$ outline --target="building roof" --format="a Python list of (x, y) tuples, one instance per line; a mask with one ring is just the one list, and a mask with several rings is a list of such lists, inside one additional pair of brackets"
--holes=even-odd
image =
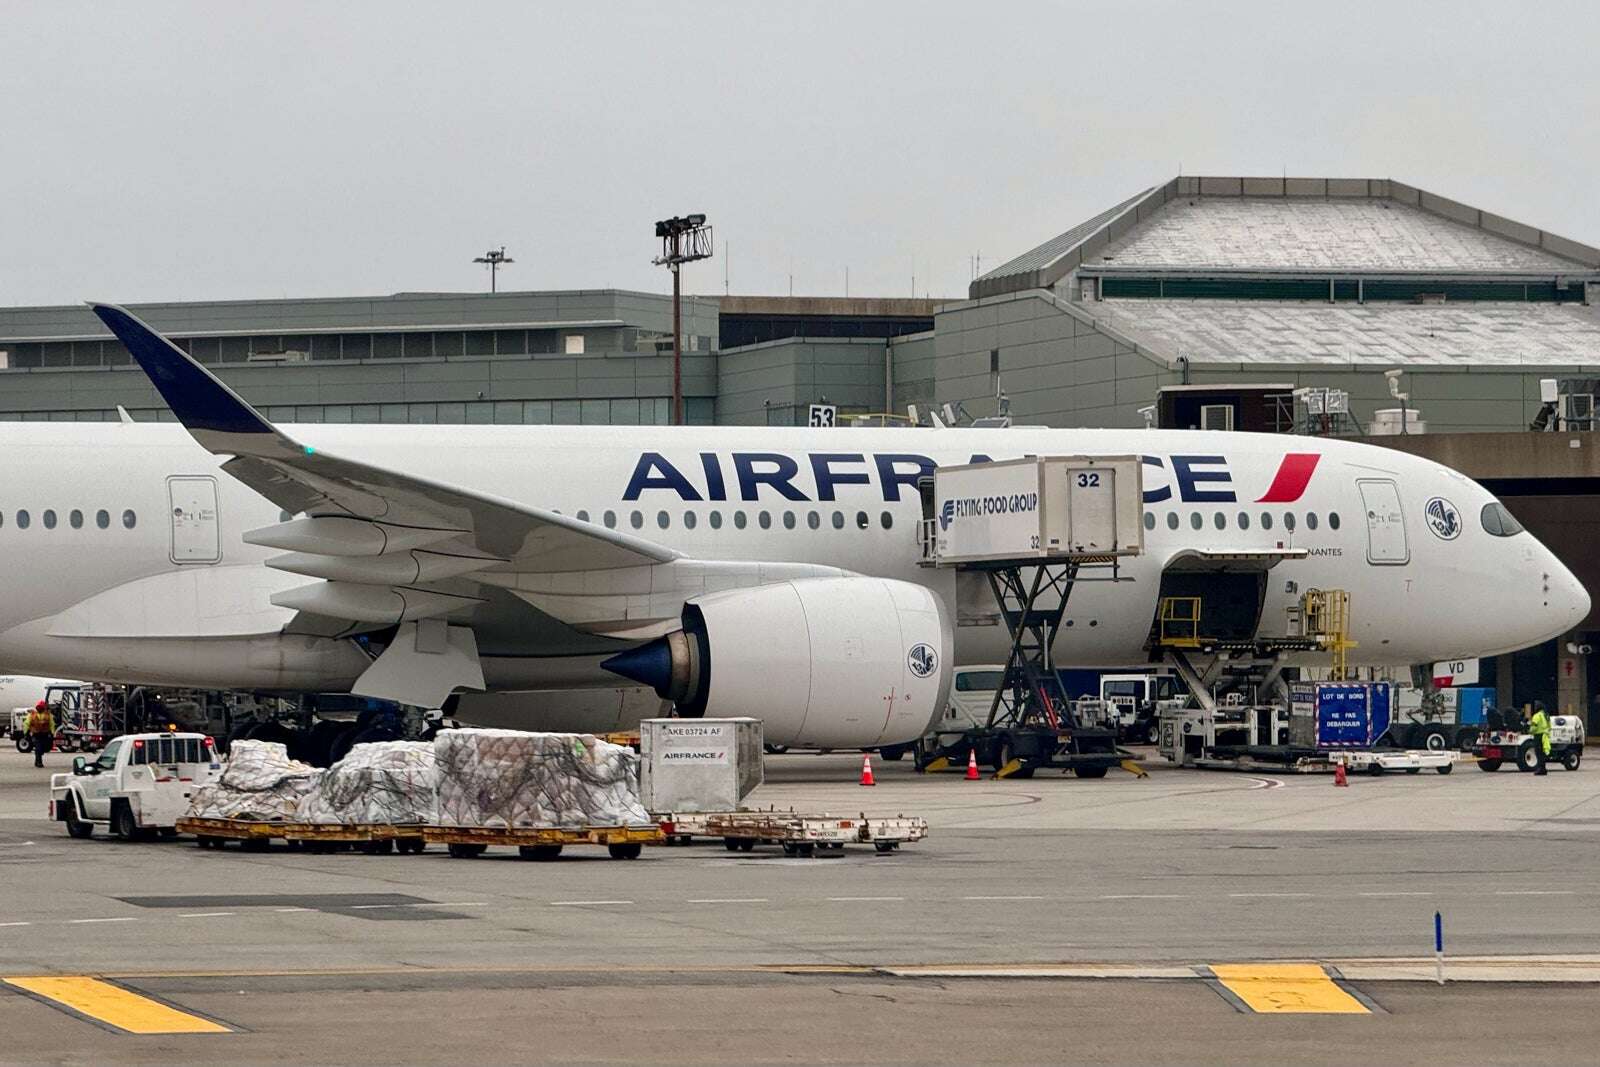
[(1084, 266), (1183, 268), (1213, 267), (1244, 270), (1305, 270), (1332, 269), (1442, 273), (1485, 272), (1499, 274), (1534, 272), (1546, 275), (1581, 270), (1581, 265), (1553, 253), (1386, 198), (1319, 199), (1194, 197), (1170, 200), (1138, 227), (1085, 262)]
[(1104, 273), (1138, 270), (1294, 271), (1353, 270), (1389, 273), (1583, 274), (1600, 270), (1600, 250), (1391, 179), (1179, 177), (1138, 194), (979, 277), (968, 290), (971, 299), (1054, 285), (1073, 271)]
[(1257, 301), (1109, 299), (1077, 306), (1093, 315), (1096, 323), (1128, 337), (1154, 353), (1195, 363), (1334, 364), (1501, 366), (1600, 366), (1600, 307), (1574, 304), (1476, 302), (1436, 305), (1393, 303), (1273, 303)]
[[(1026, 287), (1035, 287), (1041, 283), (1031, 280), (1079, 247), (1090, 237), (1154, 192), (1154, 188), (1145, 190), (1077, 225), (1054, 238), (982, 275), (978, 281), (995, 284), (1010, 280), (1031, 281)], [(986, 293), (972, 295), (991, 295)]]

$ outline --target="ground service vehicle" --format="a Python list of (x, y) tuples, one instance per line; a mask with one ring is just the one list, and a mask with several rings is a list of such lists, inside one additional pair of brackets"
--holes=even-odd
[(1185, 701), (1176, 678), (1170, 675), (1147, 673), (1107, 674), (1101, 677), (1099, 691), (1101, 701), (1115, 710), (1115, 718), (1120, 740), (1132, 743), (1156, 744), (1159, 739), (1160, 712), (1163, 706), (1184, 707)]
[[(1538, 760), (1535, 748), (1539, 741), (1526, 728), (1520, 718), (1515, 716), (1512, 723), (1494, 722), (1481, 732), (1471, 751), (1479, 757), (1478, 764), (1481, 770), (1489, 772), (1496, 771), (1506, 762), (1513, 762), (1520, 771), (1531, 772), (1537, 768)], [(1585, 738), (1582, 720), (1576, 716), (1558, 715), (1551, 717), (1550, 741), (1551, 747), (1547, 762), (1558, 763), (1568, 771), (1576, 771), (1581, 763)]]
[(50, 818), (65, 823), (68, 833), (75, 838), (89, 838), (97, 826), (126, 841), (146, 840), (157, 835), (173, 836), (179, 819), (187, 815), (193, 790), (220, 775), (221, 766), (212, 737), (200, 734), (171, 732), (126, 735), (112, 739), (93, 762), (77, 756), (72, 772), (51, 775)]

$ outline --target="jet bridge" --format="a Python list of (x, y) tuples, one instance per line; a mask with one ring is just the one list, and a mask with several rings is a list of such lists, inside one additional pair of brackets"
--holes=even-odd
[(975, 757), (995, 767), (998, 777), (1029, 777), (1041, 767), (1069, 769), (1081, 777), (1100, 777), (1127, 758), (1117, 749), (1115, 726), (1085, 721), (1065, 692), (1051, 661), (1051, 650), (1074, 587), (1081, 581), (1117, 581), (1121, 559), (1143, 553), (1142, 464), (1137, 455), (1039, 457), (944, 467), (922, 482), (923, 518), (920, 534), (923, 565), (984, 575), (1011, 639), (1004, 675), (984, 725), (943, 746), (924, 770)]

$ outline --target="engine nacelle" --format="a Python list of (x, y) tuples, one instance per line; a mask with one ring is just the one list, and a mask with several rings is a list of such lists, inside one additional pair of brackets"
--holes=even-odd
[(924, 734), (946, 703), (951, 680), (952, 630), (941, 600), (929, 590), (907, 582), (867, 577), (801, 579), (703, 596), (684, 605), (681, 630), (606, 661), (604, 668), (651, 686), (685, 717), (751, 716), (764, 720), (765, 739), (771, 743), (812, 747), (863, 748), (910, 741)]

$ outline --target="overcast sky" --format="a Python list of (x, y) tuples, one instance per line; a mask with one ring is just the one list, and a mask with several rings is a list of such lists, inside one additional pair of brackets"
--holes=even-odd
[(517, 262), (502, 273), (503, 288), (669, 288), (665, 272), (651, 266), (654, 219), (700, 210), (715, 224), (716, 259), (684, 269), (688, 291), (746, 293), (809, 294), (850, 295), (898, 295), (963, 296), (977, 254), (987, 269), (1143, 188), (1182, 173), (1392, 177), (1591, 244), (1600, 244), (1599, 13), (1588, 4), (1422, 3), (983, 3), (728, 4), (72, 3), (0, 3), (0, 304), (264, 298), (487, 288), (474, 256), (503, 243)]

